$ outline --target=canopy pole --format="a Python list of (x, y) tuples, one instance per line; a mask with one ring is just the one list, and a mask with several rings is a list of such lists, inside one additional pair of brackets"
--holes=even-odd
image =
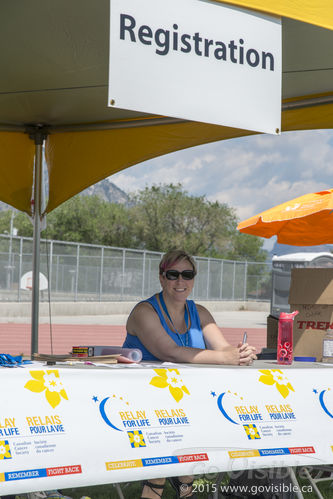
[(33, 259), (32, 282), (32, 308), (31, 331), (31, 359), (34, 353), (38, 353), (38, 340), (39, 318), (39, 280), (40, 258), (40, 240), (41, 218), (41, 199), (42, 165), (42, 149), (45, 135), (41, 130), (37, 130), (29, 136), (35, 141), (35, 160), (34, 183), (34, 198), (32, 203), (33, 213)]

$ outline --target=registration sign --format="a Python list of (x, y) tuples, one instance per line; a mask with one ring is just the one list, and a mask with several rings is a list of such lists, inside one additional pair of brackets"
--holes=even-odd
[(279, 133), (281, 120), (281, 20), (260, 13), (214, 2), (197, 0), (110, 0), (110, 44), (108, 105), (113, 107), (268, 133)]

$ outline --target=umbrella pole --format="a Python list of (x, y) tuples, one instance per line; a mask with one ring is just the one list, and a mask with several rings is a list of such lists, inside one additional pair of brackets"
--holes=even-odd
[(39, 315), (39, 280), (40, 258), (40, 238), (41, 216), (41, 191), (42, 169), (42, 148), (44, 137), (41, 132), (36, 132), (34, 137), (35, 143), (35, 166), (34, 187), (33, 220), (33, 259), (32, 282), (32, 310), (31, 333), (31, 358), (34, 353), (38, 353), (38, 337)]

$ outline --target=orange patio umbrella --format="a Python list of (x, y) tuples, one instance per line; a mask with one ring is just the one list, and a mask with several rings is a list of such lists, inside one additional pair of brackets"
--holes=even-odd
[(241, 232), (267, 238), (276, 235), (278, 243), (299, 246), (311, 246), (319, 244), (333, 244), (333, 188), (319, 192), (306, 194), (272, 208), (239, 223), (237, 228)]

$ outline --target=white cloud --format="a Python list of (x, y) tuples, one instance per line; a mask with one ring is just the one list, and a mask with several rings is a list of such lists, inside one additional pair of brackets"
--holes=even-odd
[(240, 219), (244, 219), (295, 197), (327, 188), (333, 187), (333, 132), (329, 130), (319, 130), (317, 131), (289, 132), (280, 136), (260, 135), (209, 144), (169, 154), (132, 167), (111, 177), (112, 182), (127, 192), (137, 190), (153, 184), (166, 183), (181, 183), (190, 194), (199, 195), (206, 195), (208, 199), (227, 203), (236, 209)]

